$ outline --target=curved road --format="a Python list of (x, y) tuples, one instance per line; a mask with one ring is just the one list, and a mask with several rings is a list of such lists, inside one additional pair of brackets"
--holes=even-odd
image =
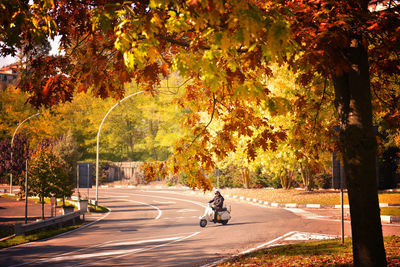
[[(286, 238), (304, 236), (303, 232), (336, 235), (340, 234), (340, 223), (336, 221), (323, 220), (301, 210), (291, 209), (269, 208), (231, 200), (224, 201), (232, 207), (232, 218), (226, 226), (210, 223), (204, 228), (200, 228), (198, 216), (203, 214), (205, 205), (211, 197), (162, 190), (146, 191), (135, 189), (101, 189), (99, 194), (101, 204), (110, 208), (111, 212), (102, 216), (98, 222), (58, 237), (1, 250), (0, 266), (203, 266), (217, 261), (223, 258), (259, 247), (264, 247), (282, 242)], [(346, 233), (350, 233), (349, 223), (346, 223)]]

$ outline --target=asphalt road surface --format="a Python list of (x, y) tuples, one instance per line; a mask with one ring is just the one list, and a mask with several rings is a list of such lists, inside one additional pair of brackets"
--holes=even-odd
[[(110, 208), (111, 213), (98, 215), (98, 222), (58, 237), (0, 250), (0, 266), (205, 266), (224, 258), (260, 247), (270, 246), (296, 239), (306, 239), (331, 238), (340, 234), (340, 222), (333, 220), (326, 220), (308, 211), (265, 207), (232, 200), (225, 201), (232, 209), (232, 218), (227, 225), (210, 223), (204, 228), (199, 227), (199, 216), (203, 214), (206, 204), (212, 198), (209, 196), (159, 190), (111, 189), (100, 189), (99, 200), (101, 204)], [(346, 233), (350, 233), (349, 223), (345, 224)], [(399, 232), (399, 227), (392, 226), (395, 231)]]

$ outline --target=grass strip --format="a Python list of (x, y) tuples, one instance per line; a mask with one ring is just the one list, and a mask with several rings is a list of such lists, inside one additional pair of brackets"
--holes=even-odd
[[(289, 266), (352, 266), (353, 262), (352, 255), (352, 250), (351, 239), (346, 239), (343, 246), (339, 240), (313, 241), (287, 245), (259, 250), (255, 252), (241, 256), (220, 264), (218, 266)], [(396, 236), (392, 236), (384, 238), (388, 266), (399, 266), (400, 262), (400, 252), (399, 248), (400, 244), (400, 237)]]
[(101, 206), (94, 207), (96, 206), (93, 206), (95, 205), (89, 204), (90, 210), (90, 212), (99, 213), (105, 213), (109, 211), (109, 209), (105, 207)]
[(381, 209), (381, 215), (399, 216), (400, 216), (400, 207), (384, 207), (379, 209)]
[(76, 225), (68, 226), (60, 228), (55, 229), (51, 229), (37, 233), (28, 235), (21, 235), (12, 237), (12, 238), (1, 241), (0, 242), (0, 248), (4, 248), (13, 246), (26, 243), (43, 239), (55, 236), (62, 233), (73, 230), (80, 227), (81, 223)]

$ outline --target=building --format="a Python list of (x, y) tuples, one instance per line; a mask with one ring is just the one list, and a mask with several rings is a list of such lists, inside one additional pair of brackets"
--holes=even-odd
[(111, 163), (107, 163), (102, 166), (101, 175), (107, 180), (103, 182), (124, 181), (133, 185), (141, 184), (145, 183), (144, 175), (142, 169), (141, 171), (142, 162), (115, 162)]
[(13, 84), (16, 85), (18, 78), (18, 72), (19, 64), (17, 63), (16, 63), (0, 68), (0, 90), (5, 90), (9, 84)]

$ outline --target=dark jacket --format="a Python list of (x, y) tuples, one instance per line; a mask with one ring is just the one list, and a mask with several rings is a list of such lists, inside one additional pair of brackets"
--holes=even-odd
[(213, 199), (209, 201), (209, 203), (213, 203), (214, 201), (214, 205), (219, 208), (221, 209), (223, 207), (224, 197), (223, 199), (222, 195), (216, 195)]

